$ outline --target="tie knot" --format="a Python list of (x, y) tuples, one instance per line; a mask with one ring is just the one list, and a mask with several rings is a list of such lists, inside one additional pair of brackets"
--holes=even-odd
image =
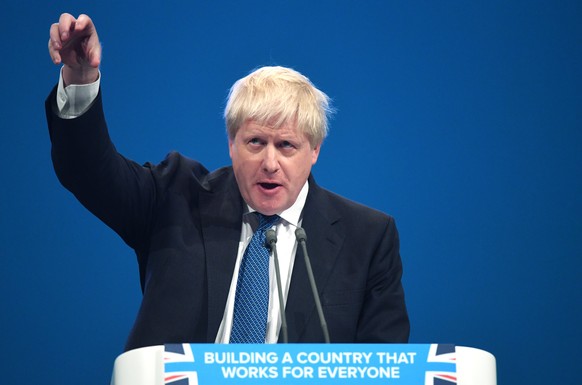
[(259, 226), (257, 230), (258, 231), (263, 231), (271, 227), (278, 221), (279, 217), (280, 216), (276, 215), (267, 216), (263, 214), (256, 212), (257, 215), (259, 219)]

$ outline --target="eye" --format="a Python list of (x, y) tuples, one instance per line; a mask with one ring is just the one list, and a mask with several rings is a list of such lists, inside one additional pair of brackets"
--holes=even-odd
[(262, 143), (262, 141), (258, 138), (255, 137), (248, 140), (248, 142), (249, 144), (254, 145), (261, 145)]
[(287, 141), (281, 141), (283, 142), (279, 143), (279, 147), (284, 149), (288, 149), (295, 148), (295, 147), (291, 142)]

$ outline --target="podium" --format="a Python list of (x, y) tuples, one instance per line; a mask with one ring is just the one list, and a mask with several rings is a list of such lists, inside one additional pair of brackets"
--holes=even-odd
[(258, 345), (232, 344), (169, 344), (141, 348), (122, 353), (115, 361), (110, 385), (167, 385), (274, 384), (343, 384), (447, 385), (451, 384), (468, 385), (496, 385), (496, 361), (493, 355), (483, 350), (468, 347), (438, 344), (262, 344)]

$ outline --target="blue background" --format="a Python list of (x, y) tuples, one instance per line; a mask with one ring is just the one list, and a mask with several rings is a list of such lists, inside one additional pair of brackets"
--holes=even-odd
[(62, 11), (90, 14), (96, 22), (103, 45), (102, 86), (109, 125), (118, 150), (140, 162), (161, 160), (169, 150), (178, 150), (205, 163), (210, 170), (229, 162), (221, 113), (229, 85), (257, 66), (275, 64), (295, 67), (332, 97), (338, 110), (314, 173), (320, 185), (396, 216), (401, 235), (407, 299), (412, 325), (411, 343), (440, 342), (479, 347), (497, 355), (499, 384), (577, 383), (580, 362), (582, 270), (582, 118), (581, 113), (582, 3), (578, 1), (318, 1), (314, 0), (224, 1), (25, 1), (3, 3), (0, 15), (1, 36), (0, 193), (0, 327), (2, 383), (108, 384), (114, 358), (120, 353), (141, 299), (135, 255), (117, 236), (86, 211), (57, 182), (49, 158), (50, 147), (42, 103), (59, 76), (47, 53), (48, 29)]

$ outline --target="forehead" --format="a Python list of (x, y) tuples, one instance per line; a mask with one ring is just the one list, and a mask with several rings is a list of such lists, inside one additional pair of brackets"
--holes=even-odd
[(307, 140), (306, 134), (300, 130), (295, 122), (287, 123), (280, 125), (275, 125), (267, 123), (263, 123), (253, 120), (247, 120), (240, 128), (237, 134), (248, 135), (264, 135), (276, 137), (288, 137), (303, 138)]

